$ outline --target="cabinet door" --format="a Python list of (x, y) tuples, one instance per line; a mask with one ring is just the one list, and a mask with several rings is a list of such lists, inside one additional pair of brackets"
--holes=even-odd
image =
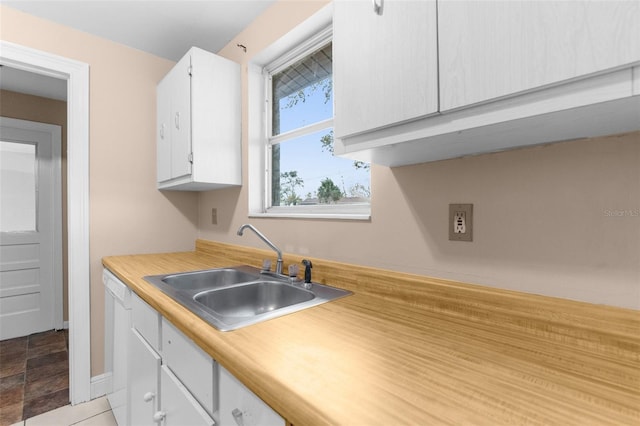
[(630, 64), (640, 59), (640, 1), (438, 1), (438, 9), (441, 111), (452, 109), (520, 92), (613, 68)]
[(284, 419), (280, 416), (227, 371), (223, 368), (219, 366), (220, 406), (220, 424), (223, 426), (285, 426)]
[(190, 55), (185, 55), (157, 85), (157, 171), (158, 183), (173, 179), (191, 175), (192, 170), (191, 155), (192, 150), (191, 139), (191, 98)]
[(191, 135), (192, 151), (194, 155), (192, 173), (193, 181), (217, 183), (223, 185), (241, 185), (241, 111), (242, 107), (240, 66), (236, 63), (198, 48), (192, 48), (190, 51), (192, 68), (191, 89), (191, 120), (192, 124)]
[(211, 426), (215, 424), (213, 420), (172, 372), (166, 366), (162, 366), (161, 371), (161, 398), (160, 402), (161, 410), (164, 420), (163, 426)]
[(417, 118), (437, 112), (438, 108), (437, 77), (437, 47), (436, 2), (427, 0), (416, 1), (398, 0), (384, 0), (381, 16), (374, 12), (371, 0), (341, 0), (334, 2), (333, 64), (335, 107), (334, 129), (337, 138), (343, 137)]
[(191, 63), (191, 55), (185, 55), (176, 65), (171, 71), (171, 115), (173, 120), (171, 148), (172, 170), (172, 178), (187, 176), (191, 174), (191, 162), (190, 158), (191, 152), (191, 83), (190, 71)]
[(140, 334), (132, 327), (129, 342), (129, 359), (130, 363), (129, 378), (129, 390), (128, 395), (129, 399), (130, 419), (132, 425), (140, 426), (145, 425), (155, 425), (154, 416), (158, 412), (159, 388), (159, 379), (161, 359), (157, 353), (151, 348)]
[(171, 179), (172, 175), (171, 168), (171, 150), (172, 152), (171, 141), (172, 124), (171, 115), (171, 95), (170, 76), (168, 76), (160, 82), (157, 87), (157, 97), (156, 101), (157, 115), (157, 127), (156, 131), (157, 149), (157, 178), (158, 182), (162, 182)]

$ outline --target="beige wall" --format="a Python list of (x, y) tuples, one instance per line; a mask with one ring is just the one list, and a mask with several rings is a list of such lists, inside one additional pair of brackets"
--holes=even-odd
[(91, 270), (91, 317), (91, 375), (103, 373), (104, 307), (104, 291), (101, 279), (101, 258), (108, 255), (187, 250), (193, 249), (197, 230), (197, 195), (192, 193), (160, 192), (155, 189), (156, 164), (155, 153), (155, 85), (174, 63), (167, 60), (25, 14), (5, 6), (0, 6), (0, 39), (88, 63), (90, 67), (90, 252)]
[(67, 211), (66, 206), (67, 202), (66, 193), (66, 155), (67, 147), (66, 140), (67, 108), (67, 102), (3, 90), (0, 90), (0, 116), (45, 123), (61, 126), (61, 161), (62, 183), (62, 235), (63, 289), (63, 320), (68, 321), (68, 276), (67, 253)]
[[(391, 169), (378, 166), (372, 168), (372, 218), (369, 222), (267, 219), (249, 219), (247, 215), (247, 188), (201, 193), (199, 204), (199, 237), (259, 247), (264, 245), (250, 233), (241, 238), (235, 232), (242, 223), (251, 222), (287, 252), (438, 277), (583, 301), (640, 309), (640, 133), (603, 138), (560, 143), (506, 152)], [(282, 2), (275, 4), (219, 53), (243, 64), (327, 2)], [(474, 239), (472, 243), (448, 241), (448, 203), (474, 203)], [(243, 80), (244, 99), (243, 122), (244, 181), (246, 182), (247, 122), (246, 73)], [(218, 226), (209, 224), (210, 212), (213, 207), (218, 208)], [(246, 54), (236, 47), (237, 42), (247, 46)]]

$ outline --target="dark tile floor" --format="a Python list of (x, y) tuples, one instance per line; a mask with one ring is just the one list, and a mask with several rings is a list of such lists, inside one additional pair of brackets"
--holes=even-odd
[(23, 337), (0, 341), (0, 426), (9, 425), (68, 404), (69, 400), (68, 341), (68, 330), (58, 331), (52, 330)]

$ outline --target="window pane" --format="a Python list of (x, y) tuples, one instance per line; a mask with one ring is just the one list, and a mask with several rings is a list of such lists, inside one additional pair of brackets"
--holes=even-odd
[(320, 121), (333, 117), (332, 72), (332, 45), (328, 44), (309, 56), (278, 73), (272, 75), (272, 134), (276, 135)]
[(272, 206), (297, 205), (369, 203), (370, 195), (370, 170), (367, 164), (333, 156), (333, 129), (327, 129), (316, 133), (289, 140), (272, 147)]
[(0, 232), (36, 231), (36, 145), (0, 141), (0, 180), (1, 184), (0, 197)]

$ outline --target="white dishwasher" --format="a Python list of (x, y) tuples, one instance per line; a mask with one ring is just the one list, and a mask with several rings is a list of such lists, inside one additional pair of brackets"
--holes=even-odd
[(131, 326), (131, 290), (108, 270), (104, 268), (103, 275), (103, 281), (105, 288), (105, 364), (106, 390), (107, 396), (117, 423), (122, 426), (129, 425), (127, 405), (127, 386), (128, 368), (127, 364), (128, 344), (128, 337)]

